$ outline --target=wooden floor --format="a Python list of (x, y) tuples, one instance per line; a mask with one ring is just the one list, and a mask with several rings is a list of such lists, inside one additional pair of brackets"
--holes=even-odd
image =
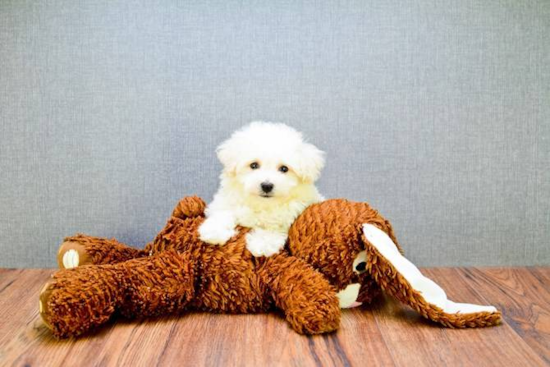
[(368, 309), (344, 311), (340, 331), (331, 335), (308, 337), (295, 334), (278, 314), (246, 315), (218, 315), (194, 313), (183, 317), (136, 322), (117, 320), (91, 335), (77, 340), (56, 341), (42, 324), (38, 315), (38, 294), (44, 282), (53, 270), (14, 270), (0, 269), (0, 366), (109, 366), (113, 365), (136, 366), (204, 366), (243, 365), (260, 366), (276, 365), (285, 366), (356, 366), (377, 365), (416, 366), (537, 366), (550, 365), (550, 268), (441, 268), (424, 270), (425, 274), (437, 281), (454, 301), (473, 302), (494, 305), (502, 311), (505, 322), (502, 326), (485, 329), (455, 330), (442, 328), (420, 318), (413, 312), (391, 301), (380, 302)]

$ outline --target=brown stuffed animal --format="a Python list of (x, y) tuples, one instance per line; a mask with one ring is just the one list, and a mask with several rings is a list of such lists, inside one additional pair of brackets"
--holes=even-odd
[(40, 315), (56, 337), (76, 336), (104, 323), (117, 311), (125, 317), (146, 317), (181, 312), (188, 309), (230, 313), (259, 313), (277, 307), (284, 312), (289, 323), (298, 333), (315, 334), (333, 331), (338, 328), (340, 319), (339, 301), (331, 285), (323, 276), (301, 260), (283, 253), (266, 258), (254, 258), (245, 247), (246, 228), (239, 228), (237, 235), (223, 246), (213, 246), (199, 241), (197, 229), (204, 220), (205, 203), (197, 197), (187, 197), (179, 202), (165, 227), (144, 250), (133, 249), (116, 241), (80, 235), (66, 239), (59, 249), (58, 261), (61, 268), (46, 285), (40, 295)]
[(415, 266), (403, 256), (389, 222), (367, 204), (354, 202), (343, 199), (334, 199), (315, 204), (307, 208), (295, 222), (289, 232), (289, 250), (292, 255), (304, 260), (326, 276), (339, 292), (341, 307), (351, 307), (370, 302), (379, 287), (386, 293), (414, 309), (424, 317), (448, 327), (460, 328), (493, 326), (501, 322), (501, 314), (494, 307), (455, 303), (447, 299), (445, 292), (433, 281), (423, 276)]
[(253, 258), (245, 247), (246, 228), (239, 228), (238, 234), (223, 246), (210, 246), (198, 240), (197, 229), (204, 219), (205, 204), (201, 199), (194, 197), (181, 200), (166, 226), (144, 250), (133, 249), (114, 240), (107, 240), (80, 235), (66, 239), (59, 250), (58, 261), (61, 268), (75, 268), (56, 272), (40, 294), (40, 315), (57, 337), (77, 336), (107, 321), (116, 311), (127, 317), (143, 317), (179, 312), (189, 309), (236, 313), (264, 312), (274, 307), (280, 308), (293, 328), (300, 333), (313, 334), (333, 331), (339, 326), (340, 312), (338, 306), (349, 307), (370, 302), (382, 289), (428, 318), (450, 327), (476, 327), (494, 325), (500, 321), (500, 313), (492, 307), (454, 304), (436, 284), (421, 275), (419, 271), (401, 255), (389, 223), (366, 204), (339, 200), (330, 200), (310, 206), (295, 222), (289, 232), (289, 249), (293, 256), (283, 252), (268, 258)]

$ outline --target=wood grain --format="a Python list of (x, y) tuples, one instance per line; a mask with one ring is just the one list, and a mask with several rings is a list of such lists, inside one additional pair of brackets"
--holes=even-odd
[(367, 309), (344, 310), (341, 328), (336, 334), (308, 337), (293, 333), (280, 314), (250, 315), (219, 315), (192, 313), (176, 317), (141, 321), (115, 320), (93, 334), (77, 340), (55, 340), (41, 323), (37, 310), (38, 293), (52, 270), (26, 270), (0, 269), (0, 366), (89, 366), (93, 365), (170, 366), (174, 365), (237, 366), (353, 366), (374, 365), (395, 366), (456, 365), (470, 366), (549, 365), (550, 351), (550, 268), (518, 268), (496, 269), (424, 269), (425, 273), (443, 286), (452, 300), (493, 304), (502, 310), (505, 322), (502, 326), (487, 329), (453, 330), (440, 327), (422, 319), (412, 311), (391, 300), (376, 303)]
[(502, 310), (506, 317), (507, 324), (535, 351), (539, 354), (546, 363), (550, 365), (550, 281), (545, 275), (545, 270), (537, 271), (537, 269), (515, 268), (516, 269), (504, 268), (502, 269), (486, 269), (482, 272), (478, 269), (461, 269), (460, 271), (472, 286), (484, 290), (483, 296)]

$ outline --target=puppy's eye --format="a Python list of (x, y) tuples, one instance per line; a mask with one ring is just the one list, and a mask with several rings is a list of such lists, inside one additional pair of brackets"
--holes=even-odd
[(258, 169), (260, 166), (258, 162), (254, 162), (250, 164), (250, 168), (253, 169)]
[(280, 168), (279, 166), (279, 171), (283, 173), (285, 173), (289, 171), (289, 168), (287, 166), (283, 165)]

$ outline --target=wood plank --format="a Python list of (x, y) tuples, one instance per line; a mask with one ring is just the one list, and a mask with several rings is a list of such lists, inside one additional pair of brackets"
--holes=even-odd
[(0, 292), (0, 324), (3, 326), (0, 329), (0, 345), (3, 345), (6, 339), (11, 337), (12, 332), (28, 324), (30, 320), (29, 315), (35, 312), (38, 313), (38, 299), (37, 295), (41, 287), (48, 278), (52, 272), (47, 270), (39, 271), (35, 270), (31, 271), (27, 270), (14, 270), (6, 273), (2, 278)]
[(3, 292), (0, 301), (0, 347), (0, 365), (16, 365), (20, 366), (38, 364), (42, 361), (47, 361), (53, 365), (60, 365), (69, 348), (65, 345), (56, 342), (41, 321), (38, 314), (38, 295), (44, 283), (49, 277), (53, 270), (35, 270), (13, 271), (8, 276), (15, 278), (12, 284)]
[[(63, 361), (63, 365), (68, 365), (89, 366), (93, 365), (108, 366), (117, 366), (122, 356), (126, 349), (128, 344), (132, 342), (138, 326), (141, 325), (139, 321), (132, 322), (128, 320), (118, 319), (110, 322), (109, 324), (82, 338), (70, 341), (73, 344)], [(155, 365), (153, 364), (145, 364), (155, 358), (159, 352), (156, 348), (156, 344), (153, 344), (142, 349), (137, 357), (142, 359), (135, 365)]]
[(463, 269), (459, 270), (478, 291), (485, 298), (501, 309), (507, 322), (525, 341), (535, 351), (550, 365), (550, 272), (546, 269), (522, 268), (499, 268), (477, 269)]
[(384, 306), (383, 299), (365, 307), (357, 308), (349, 310), (342, 310), (342, 319), (341, 328), (336, 335), (340, 340), (339, 342), (342, 348), (346, 353), (352, 365), (364, 366), (365, 365), (381, 365), (386, 366), (395, 365), (391, 352), (391, 346), (388, 346), (384, 340), (383, 335), (376, 322), (374, 311)]
[(531, 268), (544, 278), (544, 282), (547, 287), (550, 286), (550, 267), (533, 267), (535, 268)]
[(3, 292), (6, 291), (9, 295), (9, 290), (7, 290), (14, 282), (18, 277), (21, 272), (25, 270), (21, 269), (0, 269), (0, 303), (3, 296), (4, 298)]
[(214, 315), (206, 313), (191, 313), (180, 317), (162, 318), (142, 322), (119, 319), (90, 335), (74, 340), (55, 340), (40, 320), (37, 310), (38, 293), (53, 270), (26, 270), (22, 273), (12, 274), (14, 291), (4, 299), (7, 303), (2, 309), (1, 324), (7, 326), (0, 335), (0, 365), (27, 365), (44, 364), (45, 359), (53, 365), (100, 365), (105, 366), (128, 365), (174, 365), (182, 361), (194, 365), (266, 365), (336, 366), (362, 364), (366, 359), (381, 365), (393, 365), (392, 359), (378, 329), (372, 313), (344, 312), (341, 331), (331, 335), (307, 337), (295, 333), (288, 325), (281, 315), (276, 313), (259, 315)]
[[(497, 327), (481, 329), (448, 329), (423, 319), (413, 311), (404, 307), (392, 300), (386, 303), (385, 307), (374, 311), (380, 329), (397, 365), (402, 366), (464, 365), (469, 366), (526, 365), (540, 366), (545, 365), (541, 359), (515, 332), (507, 323)], [(456, 269), (424, 269), (423, 273), (433, 279), (447, 291), (450, 299), (461, 302), (486, 303), (470, 286), (463, 276)]]
[[(367, 360), (380, 365), (393, 365), (392, 359), (376, 325), (372, 313), (344, 313), (341, 329), (338, 333), (328, 335), (308, 337), (296, 334), (279, 314), (255, 315), (224, 315), (192, 314), (184, 317), (186, 322), (177, 322), (170, 339), (165, 347), (160, 361), (162, 365), (172, 365), (183, 359), (194, 365), (241, 365), (324, 366), (361, 365)], [(356, 347), (362, 345), (361, 349)]]
[(550, 303), (548, 288), (550, 273), (548, 268), (526, 269), (430, 269), (423, 271), (443, 286), (451, 298), (458, 301), (494, 304), (503, 310), (505, 322), (502, 326), (485, 329), (455, 330), (443, 328), (422, 319), (414, 312), (392, 301), (374, 304), (368, 309), (343, 310), (341, 329), (337, 333), (311, 337), (300, 336), (290, 329), (280, 314), (275, 313), (259, 315), (214, 315), (206, 313), (192, 313), (176, 317), (139, 321), (118, 320), (85, 337), (74, 340), (55, 340), (40, 320), (37, 308), (38, 294), (52, 270), (9, 270), (0, 272), (0, 286), (9, 284), (0, 295), (0, 365), (78, 365), (82, 366), (95, 365), (109, 366), (124, 365), (148, 366), (159, 365), (233, 365), (330, 366), (383, 365), (415, 366), (432, 365), (546, 365), (548, 349), (548, 310)]
[(12, 273), (15, 269), (4, 268), (0, 268), (0, 283), (2, 278), (5, 274)]

